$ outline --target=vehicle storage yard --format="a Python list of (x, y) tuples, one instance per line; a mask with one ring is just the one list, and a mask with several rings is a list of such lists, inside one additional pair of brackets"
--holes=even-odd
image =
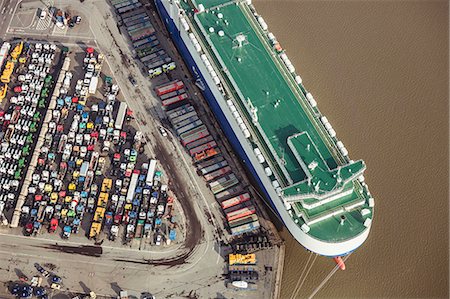
[[(0, 281), (18, 281), (21, 273), (30, 277), (37, 273), (33, 263), (50, 264), (50, 279), (56, 275), (63, 278), (62, 289), (73, 293), (93, 291), (109, 297), (124, 289), (133, 295), (148, 291), (160, 298), (183, 296), (214, 297), (220, 294), (227, 297), (269, 298), (277, 291), (276, 278), (281, 270), (277, 261), (283, 254), (260, 200), (246, 181), (244, 172), (235, 161), (228, 145), (224, 143), (195, 85), (185, 72), (182, 62), (166, 39), (164, 31), (148, 5), (137, 4), (143, 21), (125, 24), (122, 18), (115, 20), (116, 11), (106, 3), (82, 4), (86, 11), (94, 12), (90, 18), (78, 12), (90, 25), (92, 35), (99, 38), (88, 44), (68, 40), (39, 42), (24, 40), (22, 54), (28, 58), (21, 62), (19, 58), (1, 106), (3, 127), (2, 148), (5, 163), (0, 170), (3, 189), (0, 196), (6, 221), (17, 228), (0, 227), (3, 256), (0, 260)], [(234, 253), (256, 253), (256, 257), (232, 263), (227, 254)], [(252, 290), (238, 293), (230, 281), (248, 280)], [(36, 96), (27, 97), (32, 80), (38, 85)], [(40, 66), (39, 55), (43, 56), (42, 70), (36, 71), (31, 65)], [(100, 25), (94, 14), (107, 15)], [(134, 31), (141, 30), (134, 38), (128, 34), (131, 25)], [(20, 41), (13, 41), (8, 52), (12, 51)], [(171, 90), (170, 85), (176, 82), (182, 87)], [(18, 201), (20, 206), (12, 216)], [(256, 231), (255, 238), (248, 231)], [(34, 1), (23, 1), (29, 6)], [(164, 93), (158, 91), (169, 86)], [(5, 114), (9, 121), (5, 127)], [(123, 14), (131, 11), (122, 8)], [(257, 229), (263, 226), (262, 235)]]

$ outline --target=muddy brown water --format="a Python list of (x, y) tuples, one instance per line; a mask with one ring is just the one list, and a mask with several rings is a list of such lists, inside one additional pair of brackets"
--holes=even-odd
[[(312, 92), (321, 110), (327, 117), (348, 149), (352, 159), (364, 159), (367, 164), (366, 181), (376, 200), (375, 217), (369, 239), (347, 260), (347, 270), (334, 275), (315, 297), (318, 298), (403, 298), (448, 297), (448, 6), (447, 1), (280, 1), (254, 0), (253, 2), (287, 52), (308, 90)], [(289, 299), (309, 254), (287, 232), (283, 231), (287, 246), (281, 297)], [(333, 261), (319, 256), (296, 298), (307, 298), (333, 267)]]

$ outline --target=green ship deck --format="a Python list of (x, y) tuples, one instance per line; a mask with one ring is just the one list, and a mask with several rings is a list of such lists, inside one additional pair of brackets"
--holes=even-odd
[[(220, 71), (233, 93), (233, 97), (250, 124), (258, 138), (258, 142), (276, 174), (283, 189), (283, 198), (292, 205), (294, 212), (291, 216), (299, 226), (307, 223), (309, 233), (317, 238), (331, 241), (341, 241), (352, 237), (365, 229), (360, 211), (354, 209), (361, 207), (368, 208), (368, 193), (356, 179), (363, 174), (365, 166), (362, 161), (350, 162), (339, 153), (335, 143), (321, 123), (319, 111), (311, 107), (304, 94), (304, 89), (295, 83), (294, 78), (287, 70), (278, 56), (269, 43), (267, 37), (246, 5), (224, 0), (200, 1), (196, 0), (195, 7), (202, 3), (206, 10), (190, 17), (202, 33), (198, 32), (203, 42), (209, 45), (209, 54), (220, 67)], [(256, 108), (257, 121), (253, 121), (255, 114), (251, 108)], [(341, 223), (344, 214), (346, 221)]]

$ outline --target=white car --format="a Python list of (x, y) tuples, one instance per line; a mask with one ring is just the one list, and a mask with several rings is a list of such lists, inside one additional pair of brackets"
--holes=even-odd
[(47, 15), (47, 13), (44, 9), (40, 9), (40, 11), (39, 18), (41, 19), (45, 19)]
[(155, 245), (160, 246), (161, 244), (162, 239), (161, 235), (158, 234), (156, 238), (156, 240)]
[(167, 135), (167, 134), (166, 130), (162, 127), (159, 128), (159, 129), (162, 135), (162, 136), (166, 137)]

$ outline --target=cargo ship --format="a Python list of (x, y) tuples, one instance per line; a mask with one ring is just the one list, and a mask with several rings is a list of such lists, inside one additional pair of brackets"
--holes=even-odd
[(364, 180), (365, 163), (361, 160), (351, 160), (345, 147), (326, 117), (322, 115), (313, 96), (305, 88), (300, 76), (262, 17), (256, 11), (250, 0), (154, 0), (158, 11), (173, 40), (232, 146), (256, 181), (265, 198), (296, 240), (308, 250), (324, 256), (337, 257), (346, 255), (360, 246), (368, 238), (374, 211), (374, 200)]

